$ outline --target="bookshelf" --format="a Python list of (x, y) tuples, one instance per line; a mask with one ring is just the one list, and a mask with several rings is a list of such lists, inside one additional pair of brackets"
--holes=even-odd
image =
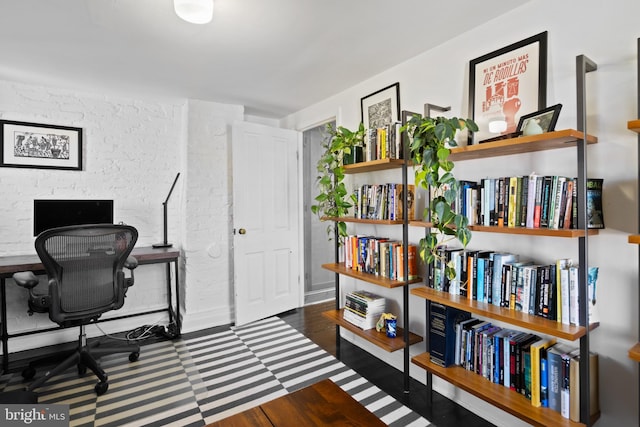
[[(582, 363), (589, 360), (589, 334), (598, 324), (588, 325), (587, 288), (588, 256), (588, 237), (597, 234), (598, 230), (588, 229), (586, 210), (587, 145), (598, 143), (597, 138), (586, 133), (586, 89), (585, 85), (586, 73), (597, 70), (597, 65), (581, 54), (576, 59), (576, 68), (578, 119), (577, 129), (568, 129), (541, 134), (500, 140), (482, 144), (451, 148), (450, 159), (456, 162), (570, 148), (577, 151), (578, 186), (577, 190), (578, 228), (557, 230), (510, 227), (488, 227), (476, 225), (469, 227), (473, 232), (502, 233), (517, 235), (554, 237), (575, 239), (578, 245), (579, 259), (579, 299), (582, 303), (579, 310), (579, 326), (563, 324), (536, 316), (436, 290), (428, 286), (411, 289), (411, 295), (425, 299), (427, 319), (429, 315), (429, 302), (434, 302), (473, 313), (487, 320), (493, 320), (534, 332), (570, 341), (579, 341), (580, 353), (580, 423), (563, 417), (560, 413), (546, 407), (534, 407), (526, 397), (501, 385), (495, 384), (475, 373), (458, 366), (442, 367), (431, 362), (429, 352), (412, 357), (412, 363), (481, 399), (533, 425), (540, 426), (590, 426), (598, 419), (599, 413), (591, 416), (589, 405), (589, 363)], [(409, 225), (430, 228), (429, 222), (415, 221)], [(640, 356), (640, 343), (637, 348)]]
[[(411, 345), (421, 342), (424, 338), (409, 331), (409, 284), (422, 282), (422, 278), (418, 277), (410, 280), (394, 280), (345, 267), (345, 263), (339, 262), (338, 238), (337, 231), (334, 237), (335, 242), (335, 262), (324, 264), (320, 267), (335, 273), (335, 309), (323, 312), (322, 315), (336, 325), (336, 334), (337, 346), (339, 355), (340, 328), (346, 330), (388, 352), (404, 351), (404, 391), (408, 394), (410, 387), (410, 356), (409, 349)], [(402, 301), (400, 305), (402, 312), (402, 322), (405, 328), (397, 327), (397, 337), (389, 339), (384, 332), (377, 332), (376, 329), (363, 330), (344, 320), (341, 301), (340, 282), (342, 276), (351, 278), (368, 284), (390, 289), (402, 288)], [(344, 165), (344, 174), (355, 174), (395, 170), (401, 170), (403, 187), (407, 189), (407, 165), (408, 151), (407, 144), (404, 143), (404, 159), (393, 159), (387, 158)], [(402, 243), (404, 250), (404, 271), (408, 272), (408, 214), (407, 197), (403, 197), (403, 204), (404, 220), (389, 220), (367, 219), (351, 217), (324, 217), (323, 220), (349, 223), (357, 227), (358, 224), (369, 224), (396, 227), (402, 227)]]

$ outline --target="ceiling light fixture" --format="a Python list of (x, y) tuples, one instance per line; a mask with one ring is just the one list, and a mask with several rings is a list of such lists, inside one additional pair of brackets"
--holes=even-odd
[(177, 15), (182, 19), (188, 22), (196, 24), (205, 24), (211, 21), (214, 7), (213, 0), (174, 0), (174, 8)]

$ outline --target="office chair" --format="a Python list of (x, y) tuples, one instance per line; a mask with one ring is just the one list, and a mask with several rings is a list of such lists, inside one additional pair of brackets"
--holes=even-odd
[[(98, 224), (62, 227), (50, 229), (38, 235), (35, 241), (35, 248), (44, 266), (48, 279), (48, 293), (37, 294), (34, 289), (40, 283), (34, 273), (30, 271), (17, 273), (12, 276), (18, 285), (29, 290), (28, 306), (30, 316), (35, 312), (49, 314), (49, 319), (64, 328), (80, 326), (77, 349), (61, 363), (28, 386), (26, 391), (32, 391), (45, 383), (48, 379), (61, 373), (73, 365), (77, 365), (79, 376), (85, 374), (88, 367), (100, 379), (95, 388), (96, 395), (103, 395), (108, 389), (108, 376), (96, 360), (103, 355), (125, 352), (130, 352), (129, 359), (132, 363), (138, 359), (140, 348), (136, 343), (116, 346), (104, 346), (98, 341), (87, 344), (85, 326), (97, 320), (103, 313), (121, 308), (124, 303), (126, 291), (134, 282), (133, 269), (137, 267), (137, 260), (130, 255), (139, 235), (134, 227), (124, 225)], [(34, 363), (23, 371), (23, 377), (30, 380), (35, 374)], [(123, 267), (130, 270), (130, 277), (125, 277)]]

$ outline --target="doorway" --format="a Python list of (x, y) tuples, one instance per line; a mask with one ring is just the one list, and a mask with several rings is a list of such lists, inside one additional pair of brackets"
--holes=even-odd
[(322, 152), (322, 143), (329, 135), (327, 131), (327, 125), (335, 126), (335, 120), (307, 130), (303, 132), (303, 194), (304, 212), (303, 216), (304, 250), (304, 304), (307, 305), (335, 298), (334, 273), (321, 268), (322, 264), (334, 262), (334, 242), (328, 238), (326, 230), (328, 224), (319, 220), (318, 216), (312, 213), (310, 207), (314, 202), (318, 192), (316, 185), (316, 166)]

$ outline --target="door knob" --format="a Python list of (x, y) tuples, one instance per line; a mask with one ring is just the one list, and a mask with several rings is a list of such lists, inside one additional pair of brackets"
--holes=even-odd
[(246, 234), (246, 230), (244, 228), (240, 228), (239, 230), (239, 234), (243, 235)]

